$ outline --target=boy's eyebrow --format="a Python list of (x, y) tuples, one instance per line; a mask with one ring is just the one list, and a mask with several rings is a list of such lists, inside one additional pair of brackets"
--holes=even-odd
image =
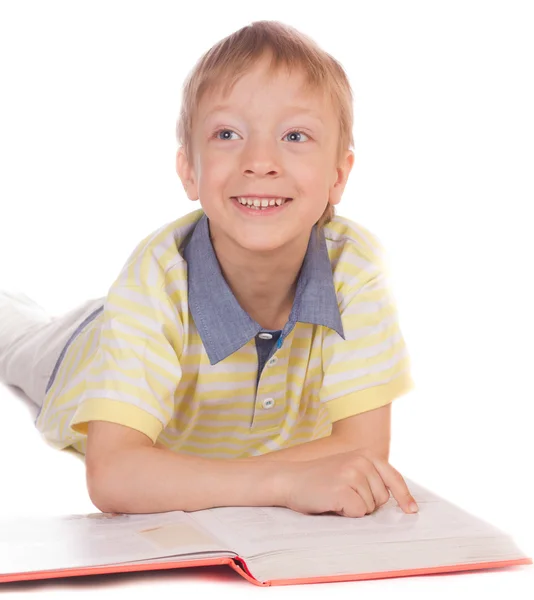
[[(306, 107), (296, 106), (288, 106), (286, 112), (299, 113), (304, 113), (319, 121), (321, 124), (325, 124), (323, 120), (318, 112), (312, 109)], [(204, 120), (205, 121), (213, 114), (220, 111), (230, 111), (233, 109), (230, 105), (220, 104), (213, 107), (207, 113)]]

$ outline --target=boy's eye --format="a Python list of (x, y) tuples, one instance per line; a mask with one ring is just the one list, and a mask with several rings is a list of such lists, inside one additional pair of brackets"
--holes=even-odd
[[(300, 130), (296, 129), (297, 130), (293, 130), (287, 134), (286, 135), (285, 137), (295, 134), (299, 135), (297, 136), (302, 136), (303, 134), (306, 138), (307, 136), (308, 135), (304, 132)], [(294, 141), (296, 140), (291, 140)]]
[[(231, 134), (234, 133), (236, 133), (231, 130), (227, 129), (221, 129), (217, 131), (214, 134), (217, 139), (223, 139), (227, 140), (231, 139)], [(221, 138), (219, 136), (220, 133), (229, 134), (230, 134), (230, 136), (226, 136), (225, 134), (225, 137)]]
[[(222, 140), (232, 140), (231, 136), (235, 131), (228, 129), (221, 129), (216, 131), (214, 135), (217, 139)], [(296, 129), (289, 132), (285, 137), (296, 134), (299, 136), (303, 136), (307, 137), (306, 133), (298, 129)], [(219, 136), (220, 133), (225, 134), (223, 138)], [(300, 141), (300, 137), (298, 140), (293, 139), (290, 141)]]

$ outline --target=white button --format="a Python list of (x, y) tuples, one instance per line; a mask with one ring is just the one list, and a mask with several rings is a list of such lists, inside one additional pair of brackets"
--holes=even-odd
[(264, 409), (269, 409), (273, 407), (275, 402), (274, 403), (274, 399), (270, 398), (268, 398), (263, 401), (262, 405)]
[(268, 366), (273, 366), (278, 362), (278, 358), (277, 357), (273, 357), (267, 362)]
[(259, 334), (259, 337), (262, 339), (267, 339), (265, 340), (272, 339), (272, 334), (268, 333), (263, 333), (263, 332)]

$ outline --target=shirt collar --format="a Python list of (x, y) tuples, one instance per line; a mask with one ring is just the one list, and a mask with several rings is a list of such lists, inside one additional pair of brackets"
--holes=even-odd
[[(210, 237), (209, 220), (205, 212), (198, 221), (190, 238), (183, 250), (183, 254), (188, 266), (188, 304), (196, 326), (212, 366), (228, 357), (248, 342), (264, 329), (242, 309), (223, 276)], [(285, 338), (296, 322), (322, 325), (334, 330), (345, 339), (337, 298), (333, 282), (332, 268), (323, 231), (321, 230), (318, 243), (316, 241), (316, 224), (311, 233), (303, 263), (298, 279), (294, 303), (289, 317), (289, 321), (282, 334)]]

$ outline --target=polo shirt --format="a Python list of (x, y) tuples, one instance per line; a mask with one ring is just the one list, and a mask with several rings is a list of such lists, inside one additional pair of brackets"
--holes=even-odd
[(71, 446), (85, 454), (88, 422), (99, 419), (131, 427), (176, 452), (212, 458), (237, 458), (257, 455), (328, 436), (335, 421), (385, 405), (414, 388), (408, 353), (382, 259), (382, 245), (370, 231), (348, 218), (336, 215), (315, 238), (317, 224), (312, 230), (298, 280), (290, 317), (282, 330), (265, 330), (242, 309), (224, 278), (210, 238), (209, 219), (200, 208), (152, 232), (135, 247), (98, 309), (82, 322), (64, 347), (51, 375), (36, 426), (50, 446), (60, 449)]

